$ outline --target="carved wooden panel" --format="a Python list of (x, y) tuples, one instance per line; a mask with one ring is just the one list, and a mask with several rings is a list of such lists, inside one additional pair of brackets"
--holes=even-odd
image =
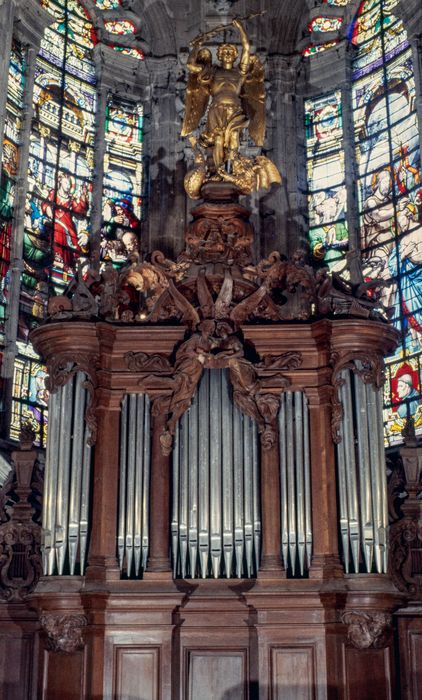
[(419, 634), (410, 634), (411, 658), (411, 694), (408, 696), (415, 699), (422, 698), (422, 634)]
[(186, 685), (183, 697), (189, 700), (247, 700), (247, 650), (215, 650), (188, 650), (187, 655), (187, 662)]
[(113, 700), (133, 700), (137, 698), (144, 700), (160, 700), (159, 681), (160, 653), (159, 647), (117, 646), (114, 649), (115, 664)]
[(26, 636), (22, 637), (18, 636), (0, 635), (0, 697), (10, 700), (27, 700), (31, 695), (30, 691), (32, 670), (32, 652), (33, 646), (31, 636)]
[(65, 655), (54, 652), (44, 651), (43, 664), (42, 695), (42, 700), (79, 700), (86, 696), (85, 689), (85, 662), (84, 664), (85, 651), (83, 650), (71, 654)]
[(368, 649), (360, 650), (353, 648), (345, 648), (344, 652), (346, 684), (346, 691), (345, 696), (346, 700), (393, 700), (390, 655), (389, 649)]
[(271, 649), (271, 691), (270, 696), (272, 700), (315, 700), (316, 696), (315, 665), (315, 655), (313, 646), (299, 646), (297, 647), (276, 647)]

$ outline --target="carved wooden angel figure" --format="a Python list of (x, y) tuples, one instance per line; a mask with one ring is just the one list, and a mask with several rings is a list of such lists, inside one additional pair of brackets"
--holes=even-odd
[(185, 188), (190, 197), (199, 199), (201, 186), (208, 181), (229, 181), (245, 194), (282, 180), (273, 162), (262, 156), (253, 159), (241, 155), (239, 151), (242, 132), (246, 129), (258, 147), (263, 145), (265, 134), (265, 105), (264, 68), (258, 56), (251, 54), (250, 42), (240, 19), (234, 19), (231, 23), (239, 32), (242, 45), (240, 59), (236, 65), (239, 53), (235, 44), (220, 43), (217, 52), (217, 57), (221, 65), (213, 64), (211, 51), (203, 46), (205, 40), (227, 28), (227, 24), (197, 37), (192, 43), (187, 66), (189, 75), (186, 97), (186, 109), (181, 136), (188, 136), (198, 128), (203, 116), (207, 112), (206, 123), (197, 140), (190, 138), (195, 154), (195, 166), (185, 177)]

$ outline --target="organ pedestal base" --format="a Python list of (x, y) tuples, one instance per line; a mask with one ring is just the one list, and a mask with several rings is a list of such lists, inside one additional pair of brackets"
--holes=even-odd
[(402, 600), (385, 577), (379, 576), (372, 593), (368, 594), (366, 577), (345, 578), (329, 585), (309, 580), (190, 580), (164, 581), (155, 574), (144, 581), (122, 581), (106, 586), (84, 585), (82, 579), (65, 580), (53, 577), (42, 580), (30, 603), (37, 608), (42, 625), (43, 645), (39, 646), (38, 683), (41, 698), (52, 698), (59, 687), (61, 700), (81, 698), (141, 698), (147, 700), (225, 700), (229, 698), (278, 698), (282, 699), (344, 697), (354, 700), (396, 698), (391, 614)]

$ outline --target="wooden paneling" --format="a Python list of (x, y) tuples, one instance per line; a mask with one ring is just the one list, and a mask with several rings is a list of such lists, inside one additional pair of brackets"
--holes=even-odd
[(186, 686), (183, 698), (190, 700), (247, 700), (247, 655), (246, 650), (219, 650), (188, 650), (187, 655), (187, 663)]
[(410, 634), (411, 658), (412, 663), (411, 668), (411, 690), (412, 694), (411, 697), (415, 699), (422, 698), (422, 633)]
[(346, 694), (347, 700), (393, 700), (390, 661), (390, 653), (388, 649), (373, 649), (359, 650), (352, 648), (345, 648)]
[(42, 700), (81, 700), (85, 697), (84, 682), (84, 659), (85, 655), (84, 651), (80, 651), (67, 655), (52, 652), (44, 651)]
[(31, 682), (32, 660), (32, 638), (29, 636), (20, 636), (0, 635), (0, 697), (6, 700), (26, 700), (31, 697), (30, 690)]
[(315, 700), (316, 696), (315, 691), (315, 660), (314, 647), (310, 646), (296, 647), (277, 647), (271, 649), (271, 700)]
[(160, 651), (159, 647), (116, 646), (114, 650), (115, 658), (115, 686), (113, 696), (114, 700), (159, 700), (160, 696), (159, 685)]

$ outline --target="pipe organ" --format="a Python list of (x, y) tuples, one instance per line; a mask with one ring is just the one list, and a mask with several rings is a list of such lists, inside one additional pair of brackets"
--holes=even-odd
[(49, 420), (43, 496), (42, 535), (43, 571), (45, 575), (75, 574), (77, 563), (80, 572), (84, 574), (86, 561), (90, 510), (91, 464), (90, 428), (86, 424), (84, 418), (89, 394), (85, 386), (87, 376), (82, 372), (77, 372), (64, 386), (60, 386), (50, 397), (49, 406)]
[(149, 700), (182, 700), (269, 697), (324, 699), (332, 694), (362, 700), (371, 674), (371, 698), (396, 698), (395, 662), (392, 617), (405, 598), (392, 583), (388, 561), (388, 519), (382, 419), (383, 354), (392, 351), (398, 337), (359, 282), (356, 265), (350, 272), (350, 281), (310, 269), (300, 252), (290, 261), (276, 252), (256, 265), (252, 264), (249, 213), (229, 188), (209, 183), (205, 201), (195, 209), (184, 253), (174, 262), (155, 252), (149, 261), (133, 260), (119, 272), (111, 268), (76, 281), (70, 294), (53, 302), (50, 322), (32, 332), (33, 343), (47, 363), (51, 393), (42, 521), (43, 576), (35, 572), (30, 589), (31, 620), (24, 623), (41, 642), (27, 657), (35, 660), (42, 697), (81, 698), (145, 698)]
[(261, 529), (259, 497), (259, 445), (256, 424), (233, 404), (227, 370), (205, 370), (191, 406), (179, 421), (176, 433), (173, 462), (172, 546), (174, 575), (197, 577), (251, 577), (258, 571)]
[(133, 573), (137, 578), (145, 570), (148, 556), (149, 538), (148, 534), (149, 526), (148, 522), (149, 510), (149, 482), (151, 443), (150, 436), (150, 402), (149, 397), (143, 394), (130, 394), (123, 397), (121, 412), (119, 494), (119, 506), (117, 546), (120, 571), (130, 577)]
[(358, 372), (363, 370), (361, 362), (357, 361), (358, 373), (346, 368), (340, 375), (340, 396), (343, 407), (343, 415), (340, 426), (341, 440), (337, 447), (337, 471), (339, 498), (339, 515), (344, 564), (347, 574), (351, 569), (351, 564), (355, 573), (362, 571), (369, 573), (374, 569), (379, 573), (386, 573), (388, 565), (388, 517), (386, 471), (382, 415), (382, 390), (366, 384)]

